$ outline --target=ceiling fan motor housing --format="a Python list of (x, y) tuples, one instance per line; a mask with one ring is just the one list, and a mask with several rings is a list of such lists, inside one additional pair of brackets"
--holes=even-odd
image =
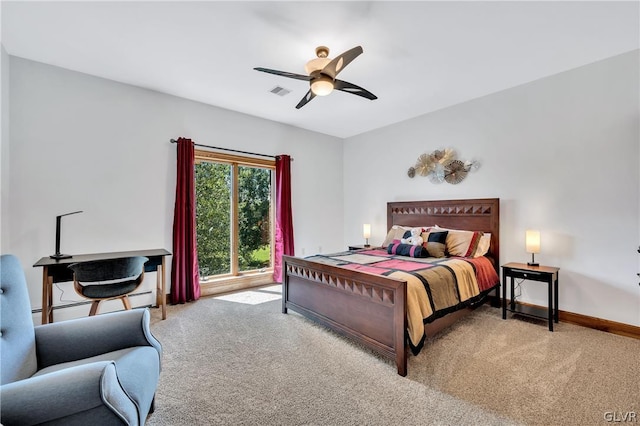
[(329, 54), (329, 48), (325, 46), (318, 46), (315, 51), (318, 58), (327, 58)]
[(308, 75), (312, 75), (316, 72), (319, 72), (332, 60), (328, 58), (316, 58), (311, 60), (305, 64), (305, 70)]

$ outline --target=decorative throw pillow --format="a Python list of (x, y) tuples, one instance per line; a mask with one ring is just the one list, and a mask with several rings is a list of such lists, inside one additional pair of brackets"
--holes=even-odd
[(491, 234), (489, 233), (484, 233), (480, 238), (477, 248), (473, 256), (474, 257), (479, 257), (483, 256), (487, 254), (489, 250), (491, 241)]
[(391, 229), (388, 232), (383, 243), (382, 243), (381, 247), (386, 247), (390, 244), (395, 240), (400, 240), (403, 236), (405, 232), (410, 230), (412, 228), (397, 225), (393, 225)]
[(423, 239), (423, 246), (426, 248), (427, 243), (429, 234), (432, 231), (436, 229), (432, 227), (422, 227), (422, 232), (421, 236)]
[(446, 242), (448, 233), (448, 231), (443, 231), (437, 232), (431, 231), (428, 236), (426, 245), (426, 249), (430, 257), (440, 258), (445, 257)]
[(395, 255), (406, 256), (418, 258), (427, 257), (426, 251), (422, 245), (416, 245), (397, 243), (393, 243), (388, 245), (388, 253)]
[(446, 248), (448, 255), (462, 257), (473, 257), (477, 249), (480, 239), (483, 234), (482, 232), (449, 229), (446, 244)]

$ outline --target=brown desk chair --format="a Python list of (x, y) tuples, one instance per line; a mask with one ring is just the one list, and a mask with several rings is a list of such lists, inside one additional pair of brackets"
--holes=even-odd
[(144, 279), (144, 264), (148, 261), (148, 257), (136, 256), (123, 258), (75, 263), (68, 266), (74, 273), (74, 287), (77, 293), (86, 298), (93, 300), (90, 311), (89, 316), (93, 316), (97, 313), (100, 302), (104, 300), (121, 299), (126, 310), (132, 309), (127, 295), (137, 289)]

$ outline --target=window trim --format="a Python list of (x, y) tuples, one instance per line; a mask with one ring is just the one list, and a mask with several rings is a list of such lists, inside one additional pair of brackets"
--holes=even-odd
[[(195, 164), (202, 162), (213, 162), (230, 164), (233, 175), (231, 193), (231, 230), (232, 234), (230, 252), (231, 250), (231, 264), (229, 273), (215, 275), (205, 280), (201, 278), (200, 284), (205, 288), (220, 287), (226, 285), (234, 286), (233, 282), (246, 283), (250, 286), (255, 280), (249, 277), (259, 278), (273, 275), (274, 255), (274, 249), (271, 250), (270, 267), (243, 271), (238, 271), (238, 247), (239, 225), (237, 208), (238, 204), (238, 190), (237, 186), (238, 174), (238, 166), (258, 167), (271, 170), (272, 182), (275, 182), (275, 159), (264, 159), (195, 149)], [(270, 223), (271, 246), (273, 249), (275, 242), (275, 185), (271, 184)], [(260, 285), (264, 284), (264, 279), (259, 279)], [(216, 291), (204, 291), (208, 294), (212, 294)]]
[(267, 159), (255, 158), (224, 153), (220, 153), (195, 149), (195, 163), (197, 164), (201, 161), (209, 161), (249, 166), (253, 166), (271, 169), (275, 171), (275, 159)]

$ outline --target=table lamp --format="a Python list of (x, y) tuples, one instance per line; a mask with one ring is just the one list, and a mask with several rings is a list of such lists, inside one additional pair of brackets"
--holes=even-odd
[(526, 264), (529, 266), (539, 266), (539, 263), (536, 263), (534, 257), (535, 253), (540, 253), (540, 232), (536, 230), (526, 230), (525, 241), (526, 251), (532, 255), (532, 260)]
[(61, 254), (60, 249), (60, 245), (61, 223), (61, 217), (75, 214), (83, 212), (81, 211), (77, 211), (68, 213), (56, 216), (56, 227), (55, 254), (49, 257), (55, 259), (60, 259), (71, 258), (71, 255)]
[(369, 224), (363, 224), (363, 236), (365, 239), (365, 247), (370, 247), (368, 240), (370, 238), (371, 234), (371, 225)]

